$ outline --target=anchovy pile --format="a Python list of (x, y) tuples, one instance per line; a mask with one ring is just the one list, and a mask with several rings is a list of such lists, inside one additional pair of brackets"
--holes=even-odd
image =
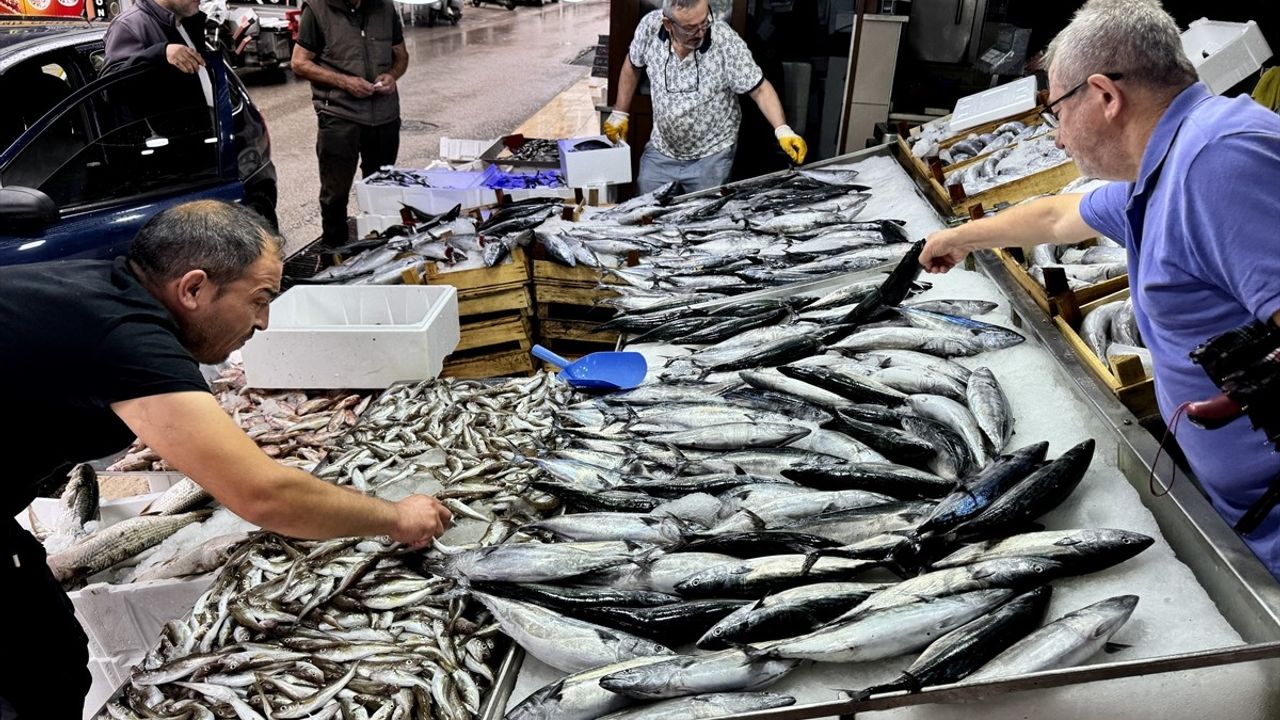
[(1121, 301), (1104, 304), (1085, 315), (1081, 323), (1080, 335), (1092, 352), (1105, 364), (1109, 365), (1111, 356), (1134, 355), (1140, 359), (1148, 377), (1153, 376), (1153, 366), (1151, 354), (1142, 341), (1131, 298)]
[(512, 152), (510, 156), (503, 159), (511, 161), (556, 164), (560, 162), (559, 144), (557, 140), (534, 138), (526, 138), (522, 145)]
[(946, 176), (945, 182), (947, 186), (961, 185), (967, 194), (974, 195), (988, 189), (1071, 161), (1065, 151), (1056, 147), (1054, 135), (1040, 135), (1014, 146), (1003, 148), (992, 153), (984, 160), (954, 171)]
[(1063, 270), (1070, 288), (1079, 289), (1127, 274), (1126, 252), (1123, 247), (1106, 238), (1100, 238), (1096, 244), (1086, 247), (1059, 246), (1051, 244), (1040, 244), (1033, 247), (1028, 255), (1028, 272), (1041, 286), (1045, 285), (1044, 272), (1046, 268), (1057, 267)]
[[(242, 363), (230, 363), (210, 385), (219, 403), (259, 446), (269, 456), (286, 465), (309, 471), (321, 462), (336, 440), (355, 426), (357, 416), (363, 411), (371, 396), (351, 391), (270, 391), (248, 388)], [(172, 467), (141, 442), (135, 442), (123, 457), (108, 468), (107, 472), (153, 471), (173, 471)]]
[(447, 579), (422, 574), (402, 547), (369, 540), (295, 541), (262, 534), (236, 552), (212, 587), (197, 600), (188, 619), (167, 623), (157, 646), (149, 652), (104, 716), (119, 719), (168, 717), (261, 719), (266, 718), (474, 718), (480, 710), (482, 691), (494, 682), (495, 636), (499, 629)]
[(404, 488), (436, 495), (457, 514), (488, 522), (495, 518), (472, 508), (468, 503), (484, 500), (490, 512), (535, 517), (557, 506), (556, 498), (529, 489), (530, 470), (512, 464), (512, 459), (547, 445), (554, 433), (554, 411), (565, 404), (571, 392), (550, 373), (540, 373), (531, 378), (515, 378), (492, 381), (437, 379), (393, 387), (368, 409), (358, 426), (341, 440), (343, 450), (315, 475), (342, 485), (350, 485), (367, 494), (404, 496)]

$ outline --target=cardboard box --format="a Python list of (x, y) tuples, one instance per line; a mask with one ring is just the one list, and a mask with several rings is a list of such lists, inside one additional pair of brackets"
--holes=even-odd
[(1212, 93), (1217, 94), (1224, 92), (1259, 70), (1265, 60), (1271, 57), (1272, 51), (1256, 22), (1239, 23), (1215, 21), (1202, 18), (1191, 23), (1186, 31), (1181, 34), (1183, 49), (1202, 81), (1206, 83)]
[(271, 328), (258, 333), (241, 349), (248, 385), (255, 388), (352, 389), (386, 388), (399, 381), (414, 381), (437, 377), (442, 368), (444, 357), (453, 352), (460, 339), (457, 290), (451, 286), (297, 286), (284, 293), (273, 303)]
[(606, 136), (601, 135), (559, 141), (561, 168), (561, 173), (567, 186), (574, 188), (590, 187), (611, 184), (624, 184), (632, 181), (631, 148), (623, 141), (615, 146), (593, 150), (573, 150), (580, 143), (593, 140), (611, 144)]

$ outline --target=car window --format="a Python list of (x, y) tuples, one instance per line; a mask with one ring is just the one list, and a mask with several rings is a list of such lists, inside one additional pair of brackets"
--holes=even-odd
[[(0, 113), (0, 150), (6, 149), (27, 129), (35, 124), (59, 102), (68, 97), (73, 91), (72, 80), (62, 62), (52, 62), (42, 58), (35, 58), (11, 67), (0, 79), (0, 98), (5, 98), (6, 106), (4, 112)], [(79, 129), (79, 138), (83, 140), (83, 123), (77, 128), (63, 128), (69, 134)]]
[(180, 76), (163, 67), (137, 74), (127, 73), (85, 98), (63, 116), (78, 116), (77, 109), (92, 118), (93, 138), (67, 137), (60, 120), (24, 147), (0, 173), (0, 184), (34, 187), (49, 195), (61, 209), (172, 190), (178, 187), (210, 181), (218, 177), (218, 148), (213, 111), (206, 105), (199, 82), (192, 76)]

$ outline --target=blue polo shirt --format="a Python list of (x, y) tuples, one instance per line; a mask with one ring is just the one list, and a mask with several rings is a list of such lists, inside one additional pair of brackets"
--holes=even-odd
[[(1209, 398), (1220, 393), (1202, 369), (1189, 359), (1189, 353), (1205, 340), (1255, 319), (1266, 323), (1280, 308), (1280, 117), (1245, 96), (1230, 98), (1211, 95), (1203, 84), (1195, 84), (1179, 94), (1159, 121), (1145, 149), (1136, 183), (1110, 183), (1084, 196), (1081, 215), (1094, 230), (1125, 244), (1134, 309), (1144, 342), (1153, 354), (1157, 401), (1167, 424), (1181, 403)], [(1261, 432), (1252, 430), (1246, 417), (1209, 432), (1183, 421), (1175, 436), (1217, 511), (1233, 525), (1280, 472), (1280, 458)], [(1246, 541), (1273, 573), (1280, 578), (1280, 511), (1277, 507)]]

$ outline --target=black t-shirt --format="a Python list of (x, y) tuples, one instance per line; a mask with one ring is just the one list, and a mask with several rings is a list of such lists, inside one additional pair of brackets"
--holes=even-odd
[(10, 469), (0, 483), (0, 516), (13, 517), (30, 502), (42, 480), (66, 473), (73, 464), (106, 456), (127, 447), (135, 436), (110, 408), (114, 402), (172, 392), (210, 391), (197, 362), (180, 343), (174, 318), (138, 281), (123, 258), (112, 261), (71, 261), (0, 267), (0, 376), (6, 380), (6, 463)]
[[(314, 12), (310, 8), (309, 4), (304, 4), (299, 25), (297, 43), (306, 49), (317, 55), (322, 55), (327, 41), (316, 20)], [(404, 43), (403, 28), (400, 16), (397, 12), (393, 17), (392, 36), (391, 43), (393, 47)], [(367, 6), (362, 5), (361, 9), (352, 8), (349, 12), (354, 13), (367, 11)]]

